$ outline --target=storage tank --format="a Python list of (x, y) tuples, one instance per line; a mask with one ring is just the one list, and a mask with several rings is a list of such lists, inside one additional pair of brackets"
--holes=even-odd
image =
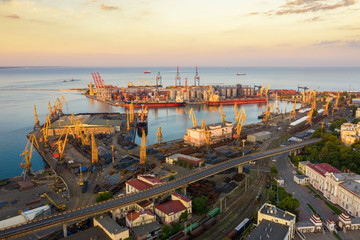
[(226, 91), (226, 97), (229, 97), (227, 98), (231, 97), (231, 88), (227, 88)]

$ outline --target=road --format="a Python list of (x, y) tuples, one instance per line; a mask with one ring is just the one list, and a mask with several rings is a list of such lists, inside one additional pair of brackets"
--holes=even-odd
[(272, 156), (275, 156), (282, 153), (301, 148), (307, 145), (320, 141), (320, 139), (313, 139), (310, 140), (283, 147), (273, 149), (261, 152), (258, 152), (242, 157), (231, 159), (216, 165), (199, 170), (188, 175), (171, 182), (165, 183), (141, 192), (129, 194), (124, 196), (115, 198), (99, 203), (78, 208), (79, 209), (73, 209), (46, 217), (41, 219), (36, 219), (27, 223), (6, 229), (0, 232), (0, 238), (2, 239), (19, 236), (58, 225), (76, 220), (94, 216), (104, 213), (122, 206), (148, 199), (159, 194), (171, 191), (172, 189), (176, 189), (182, 186), (199, 180), (239, 165), (247, 163), (256, 160)]
[(288, 159), (288, 153), (283, 153), (275, 157), (276, 161), (276, 166), (278, 170), (279, 175), (284, 179), (284, 187), (287, 192), (292, 193), (293, 196), (299, 200), (300, 204), (300, 211), (299, 220), (304, 221), (309, 220), (313, 213), (307, 205), (309, 203), (320, 215), (325, 221), (330, 218), (336, 221), (337, 215), (331, 215), (332, 212), (330, 208), (328, 208), (322, 200), (316, 197), (314, 199), (312, 191), (309, 194), (309, 189), (304, 186), (299, 185), (293, 180), (294, 176), (293, 172), (297, 170), (294, 168)]

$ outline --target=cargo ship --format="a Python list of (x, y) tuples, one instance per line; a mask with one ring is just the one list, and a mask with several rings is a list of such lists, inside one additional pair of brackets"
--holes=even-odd
[(138, 112), (137, 111), (138, 119), (138, 126), (139, 128), (147, 126), (148, 123), (147, 122), (148, 114), (147, 107), (144, 106), (144, 104)]
[[(143, 106), (148, 107), (146, 108), (151, 108), (168, 107), (172, 107), (185, 106), (186, 102), (167, 101), (161, 101), (155, 102), (147, 101), (149, 102), (143, 101), (139, 101), (137, 102), (133, 102), (134, 109), (135, 108), (140, 108)], [(129, 108), (131, 104), (132, 103), (128, 101), (124, 101), (124, 107)]]
[(261, 97), (252, 98), (248, 97), (250, 98), (238, 98), (219, 100), (221, 99), (209, 99), (211, 100), (207, 101), (207, 105), (213, 106), (222, 105), (227, 105), (242, 104), (261, 103), (266, 103), (268, 99)]
[(246, 73), (242, 73), (238, 72), (237, 75), (239, 75), (237, 76), (246, 75)]
[(147, 71), (144, 71), (144, 74), (148, 74), (151, 73), (151, 70)]

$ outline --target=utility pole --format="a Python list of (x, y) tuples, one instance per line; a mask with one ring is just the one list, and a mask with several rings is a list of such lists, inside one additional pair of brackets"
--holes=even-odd
[(112, 153), (112, 159), (113, 169), (115, 169), (114, 156), (114, 145), (111, 145)]

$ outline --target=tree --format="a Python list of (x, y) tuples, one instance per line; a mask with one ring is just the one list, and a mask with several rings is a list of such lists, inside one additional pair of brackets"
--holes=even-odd
[(207, 206), (208, 202), (206, 197), (205, 196), (201, 196), (201, 197), (194, 198), (193, 203), (193, 212), (197, 215), (201, 215), (207, 212)]
[(173, 175), (172, 175), (168, 178), (168, 182), (175, 180), (175, 176)]
[(104, 193), (99, 193), (99, 194), (96, 199), (96, 202), (99, 202), (107, 200), (113, 198), (113, 194), (112, 194), (109, 192), (102, 192)]
[(187, 220), (188, 216), (188, 212), (186, 209), (186, 211), (182, 213), (179, 217), (179, 221), (181, 222), (182, 221)]
[(276, 177), (278, 175), (278, 171), (276, 167), (277, 166), (272, 166), (271, 169), (271, 175), (272, 177)]
[(170, 226), (165, 224), (165, 225), (162, 226), (162, 232), (164, 236), (168, 236), (169, 235), (171, 231), (171, 227)]
[(285, 198), (279, 202), (278, 207), (283, 210), (288, 211), (297, 215), (300, 212), (296, 209), (300, 206), (299, 200), (290, 196)]
[(178, 233), (176, 232), (180, 231), (181, 227), (181, 223), (179, 222), (177, 222), (173, 224), (172, 233)]

